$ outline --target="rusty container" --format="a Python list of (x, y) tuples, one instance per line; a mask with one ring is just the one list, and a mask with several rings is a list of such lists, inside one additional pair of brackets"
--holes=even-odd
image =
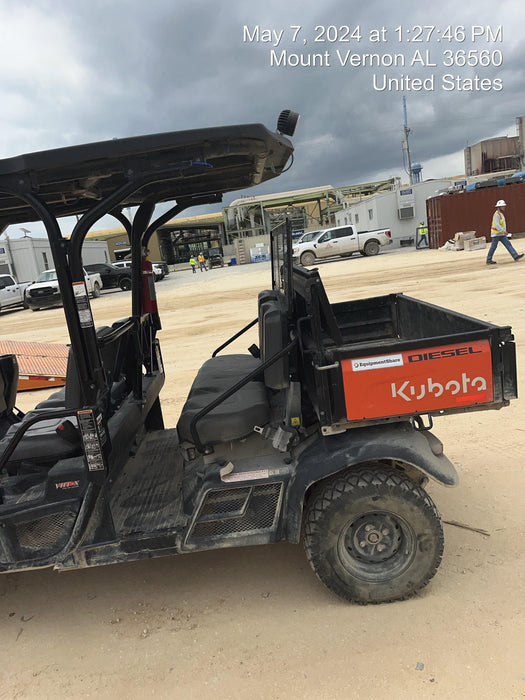
[(508, 231), (514, 234), (520, 234), (525, 232), (525, 183), (518, 183), (499, 186), (485, 187), (468, 192), (466, 191), (432, 197), (427, 200), (427, 218), (429, 233), (429, 247), (436, 249), (442, 246), (458, 232), (467, 231), (476, 231), (476, 237), (484, 237), (490, 242), (490, 230), (492, 218), (497, 200), (504, 199), (507, 205), (505, 215)]

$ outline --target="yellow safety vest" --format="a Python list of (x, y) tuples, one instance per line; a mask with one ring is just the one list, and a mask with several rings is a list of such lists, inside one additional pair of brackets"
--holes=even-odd
[(491, 236), (506, 235), (506, 223), (504, 215), (498, 210), (494, 213), (491, 228)]

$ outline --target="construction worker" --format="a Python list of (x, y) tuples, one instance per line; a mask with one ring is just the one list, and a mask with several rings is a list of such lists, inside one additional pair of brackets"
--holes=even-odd
[(423, 247), (429, 247), (428, 236), (428, 229), (425, 225), (423, 221), (421, 221), (417, 231), (416, 244), (416, 249)]
[(206, 262), (205, 258), (202, 252), (200, 252), (197, 259), (200, 267), (200, 271), (207, 271)]
[(192, 255), (189, 261), (189, 263), (192, 269), (193, 274), (197, 273), (196, 272), (196, 268), (197, 262), (194, 257), (193, 255)]
[(523, 258), (524, 254), (518, 254), (510, 242), (509, 238), (511, 234), (507, 232), (505, 216), (506, 202), (500, 198), (496, 204), (496, 210), (492, 218), (491, 231), (491, 237), (492, 241), (488, 253), (486, 261), (486, 265), (493, 265), (497, 263), (492, 258), (499, 242), (501, 242), (511, 255), (515, 261)]

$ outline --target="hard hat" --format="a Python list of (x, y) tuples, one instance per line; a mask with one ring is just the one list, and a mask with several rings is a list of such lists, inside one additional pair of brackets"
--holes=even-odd
[(496, 207), (506, 206), (506, 202), (503, 200), (501, 199), (496, 203)]

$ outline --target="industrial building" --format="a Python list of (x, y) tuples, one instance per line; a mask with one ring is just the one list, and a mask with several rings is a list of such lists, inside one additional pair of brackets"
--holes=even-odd
[(520, 142), (518, 136), (509, 137), (503, 136), (482, 141), (475, 144), (464, 149), (465, 172), (467, 176), (496, 173), (507, 170), (520, 170)]
[(343, 208), (335, 214), (336, 225), (340, 226), (352, 224), (361, 232), (377, 229), (387, 228), (391, 230), (393, 247), (415, 246), (417, 235), (417, 230), (421, 222), (427, 222), (426, 199), (450, 188), (461, 187), (467, 183), (465, 179), (444, 179), (425, 181), (409, 185), (399, 186), (390, 190), (357, 199), (346, 199), (343, 204)]
[[(178, 217), (161, 226), (150, 240), (150, 259), (155, 260), (164, 260), (170, 265), (186, 263), (191, 256), (213, 247), (219, 247), (224, 255), (241, 263), (265, 258), (259, 249), (268, 246), (270, 231), (286, 218), (290, 220), (295, 235), (324, 226), (334, 225), (336, 213), (340, 210), (346, 197), (360, 197), (392, 188), (395, 184), (393, 179), (335, 188), (330, 185), (267, 195), (242, 197), (234, 201), (220, 212), (190, 217)], [(103, 240), (107, 242), (111, 260), (123, 259), (129, 254), (129, 244), (124, 227), (89, 232), (87, 240)]]
[(525, 152), (524, 148), (525, 140), (525, 116), (516, 117), (516, 124), (517, 136), (501, 136), (481, 141), (464, 149), (465, 173), (467, 177), (501, 172), (507, 170), (520, 171), (525, 170)]
[[(41, 272), (54, 267), (51, 249), (47, 238), (35, 238), (28, 236), (13, 238), (5, 234), (0, 240), (0, 273), (12, 275), (18, 282), (34, 282)], [(84, 265), (96, 262), (110, 262), (111, 258), (105, 241), (90, 240), (84, 243), (82, 254)]]

